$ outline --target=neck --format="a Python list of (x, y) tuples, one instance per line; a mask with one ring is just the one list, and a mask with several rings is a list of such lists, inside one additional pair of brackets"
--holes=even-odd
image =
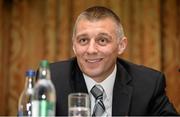
[(102, 82), (110, 76), (115, 69), (116, 64), (111, 71), (103, 75), (94, 77), (88, 76), (91, 78), (95, 81), (95, 82), (100, 83)]

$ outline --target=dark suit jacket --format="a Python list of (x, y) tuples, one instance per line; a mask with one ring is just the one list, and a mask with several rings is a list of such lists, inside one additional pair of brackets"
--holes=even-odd
[[(157, 71), (147, 68), (143, 66), (133, 64), (128, 62), (121, 59), (117, 59), (117, 72), (113, 91), (112, 116), (123, 115), (176, 115), (177, 113), (170, 102), (169, 102), (168, 98), (165, 93), (165, 79), (164, 75)], [(81, 71), (78, 66), (76, 58), (73, 58), (69, 60), (53, 63), (50, 65), (51, 75), (52, 80), (55, 86), (57, 99), (56, 108), (56, 115), (63, 116), (68, 115), (68, 94), (74, 92), (83, 92), (87, 93), (87, 89), (86, 84)]]

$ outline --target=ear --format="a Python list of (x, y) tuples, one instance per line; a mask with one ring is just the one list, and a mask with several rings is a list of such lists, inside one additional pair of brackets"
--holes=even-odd
[(74, 54), (76, 55), (76, 53), (75, 48), (73, 43), (73, 48), (72, 46)]
[(74, 42), (75, 44), (74, 39), (74, 35), (72, 38), (72, 48), (75, 55), (76, 55), (75, 47)]
[(119, 55), (123, 53), (125, 50), (127, 46), (128, 42), (127, 38), (126, 37), (122, 37), (124, 38), (121, 38), (119, 43), (118, 52)]

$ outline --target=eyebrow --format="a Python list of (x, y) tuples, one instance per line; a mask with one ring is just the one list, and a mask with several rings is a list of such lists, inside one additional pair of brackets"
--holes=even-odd
[(100, 35), (105, 36), (106, 36), (110, 38), (113, 38), (111, 36), (106, 33), (99, 33), (98, 36), (102, 36)]
[[(111, 38), (113, 37), (108, 34), (103, 32), (100, 33), (96, 36), (105, 36), (109, 38)], [(80, 34), (76, 36), (77, 39), (81, 37), (88, 37), (88, 34)]]
[(77, 38), (81, 37), (85, 37), (89, 35), (86, 34), (80, 34), (76, 36)]

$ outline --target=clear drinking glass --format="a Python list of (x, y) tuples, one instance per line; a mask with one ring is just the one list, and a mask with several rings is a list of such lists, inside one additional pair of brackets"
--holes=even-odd
[(69, 117), (83, 117), (81, 116), (85, 117), (89, 117), (90, 115), (90, 102), (89, 95), (85, 93), (71, 93), (70, 95), (69, 93), (68, 100), (68, 113)]

